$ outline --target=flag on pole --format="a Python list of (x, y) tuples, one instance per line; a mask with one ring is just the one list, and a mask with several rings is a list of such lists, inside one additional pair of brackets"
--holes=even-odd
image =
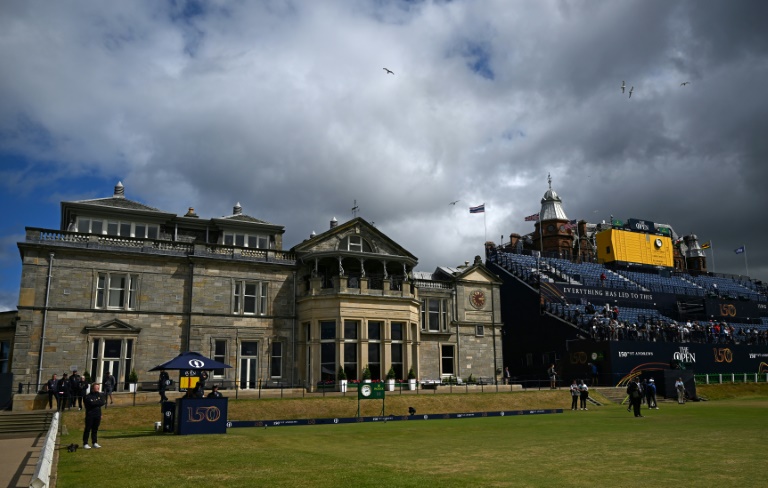
[(469, 212), (472, 214), (479, 213), (484, 213), (485, 211), (484, 204), (478, 206), (469, 208)]
[(539, 215), (538, 213), (527, 216), (527, 217), (524, 218), (525, 221), (538, 221), (539, 219)]
[(733, 251), (737, 254), (741, 254), (745, 252), (745, 246), (743, 245)]
[(571, 220), (563, 226), (567, 230), (569, 230), (577, 227), (577, 220), (575, 219), (573, 220)]
[(711, 248), (711, 241), (709, 241), (703, 244), (702, 243), (701, 249), (707, 249)]

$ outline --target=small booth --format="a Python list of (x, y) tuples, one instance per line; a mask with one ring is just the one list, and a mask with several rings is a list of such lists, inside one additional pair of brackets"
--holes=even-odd
[[(230, 368), (231, 366), (208, 358), (196, 352), (189, 352), (183, 353), (173, 359), (151, 369), (150, 371), (179, 370), (179, 391), (188, 391), (188, 395), (178, 399), (174, 402), (168, 401), (162, 403), (161, 412), (162, 416), (161, 423), (163, 432), (172, 432), (179, 435), (200, 434), (217, 434), (226, 433), (228, 398), (208, 398), (204, 397), (205, 383), (208, 377), (207, 371), (224, 368)], [(197, 395), (190, 395), (194, 391)]]

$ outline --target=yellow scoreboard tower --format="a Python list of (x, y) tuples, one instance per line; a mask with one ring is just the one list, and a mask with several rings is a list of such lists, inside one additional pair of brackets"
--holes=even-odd
[(609, 229), (596, 235), (597, 253), (599, 261), (605, 263), (617, 261), (621, 262), (636, 263), (657, 266), (673, 267), (673, 244), (670, 237), (661, 235), (618, 229)]

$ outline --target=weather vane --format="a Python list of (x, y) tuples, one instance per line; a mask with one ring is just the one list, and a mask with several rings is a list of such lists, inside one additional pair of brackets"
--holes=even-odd
[(353, 205), (352, 209), (353, 218), (356, 218), (359, 210), (359, 206), (357, 204), (355, 199), (353, 202), (354, 207)]

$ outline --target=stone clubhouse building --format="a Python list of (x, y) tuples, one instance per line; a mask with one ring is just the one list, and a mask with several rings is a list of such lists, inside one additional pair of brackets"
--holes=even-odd
[(196, 351), (233, 367), (212, 372), (213, 381), (231, 388), (250, 389), (279, 385), (314, 389), (323, 381), (335, 381), (340, 367), (350, 380), (360, 379), (366, 365), (373, 379), (383, 379), (391, 367), (400, 380), (412, 369), (418, 379), (469, 378), (497, 378), (502, 369), (499, 279), (484, 266), (479, 257), (458, 267), (439, 267), (433, 272), (416, 272), (417, 258), (361, 217), (340, 224), (333, 219), (327, 229), (284, 251), (283, 227), (249, 216), (237, 203), (231, 215), (203, 220), (191, 209), (183, 215), (166, 212), (126, 198), (124, 186), (119, 183), (110, 197), (61, 203), (60, 229), (26, 228), (25, 241), (17, 243), (23, 264), (17, 312), (4, 312), (0, 335), (14, 384), (42, 384), (52, 375), (77, 370), (100, 379), (107, 370), (117, 377), (120, 391), (127, 387), (130, 372), (135, 369), (141, 383), (157, 380), (149, 370), (185, 351)]

